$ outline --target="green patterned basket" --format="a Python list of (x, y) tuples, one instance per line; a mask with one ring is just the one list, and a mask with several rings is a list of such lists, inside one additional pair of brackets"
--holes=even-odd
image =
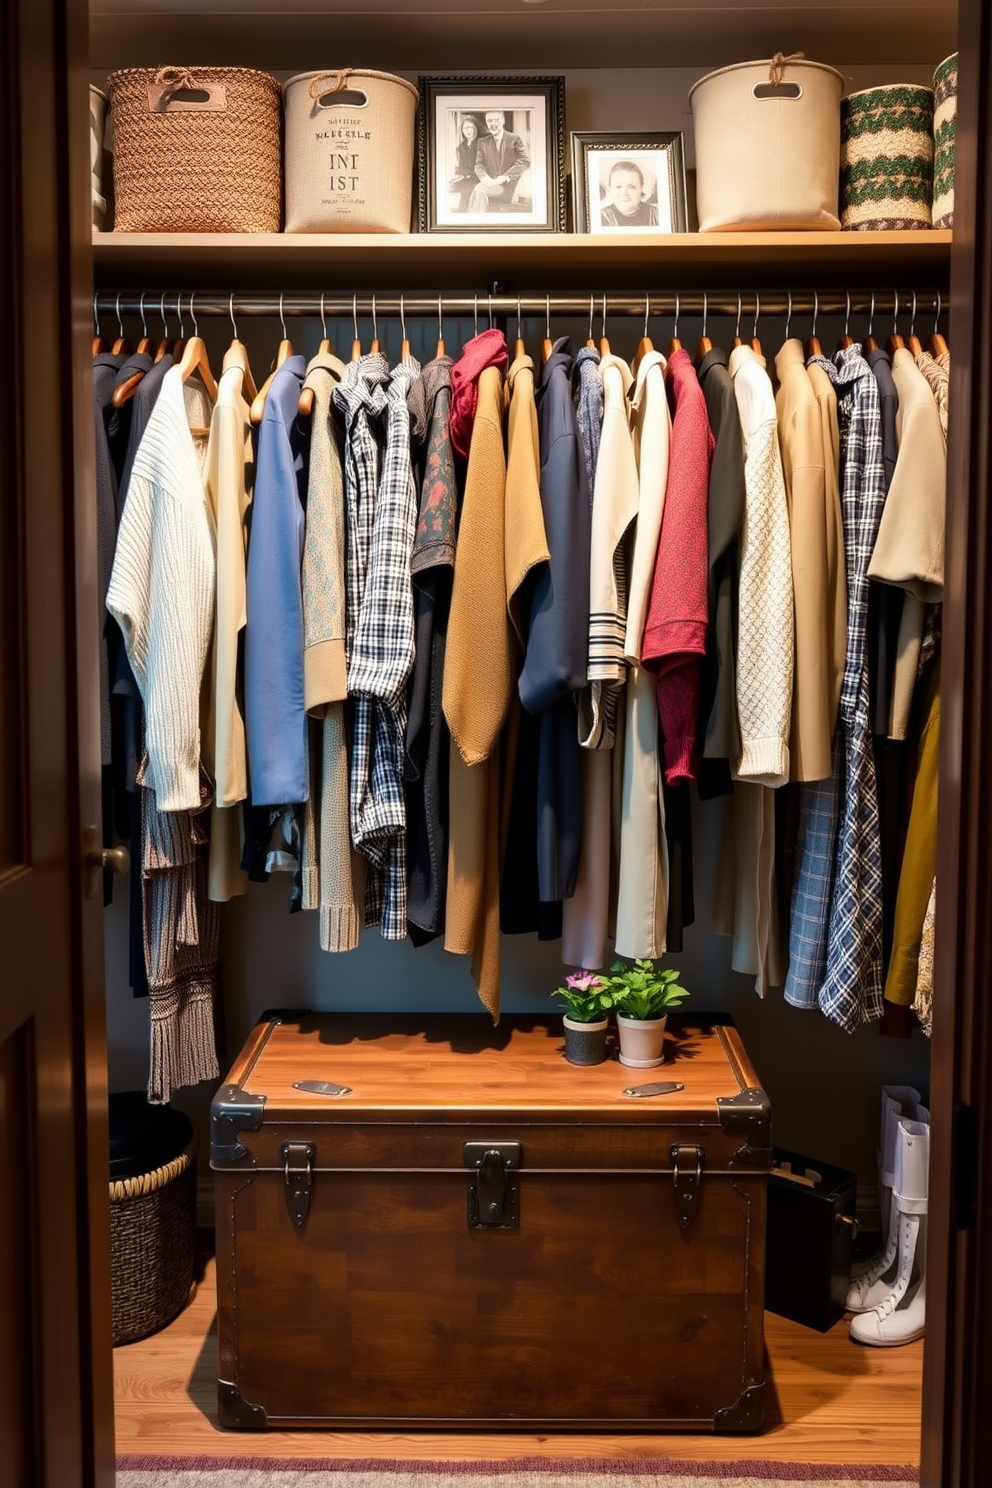
[(935, 99), (934, 118), (934, 175), (932, 225), (936, 228), (952, 228), (954, 215), (954, 179), (958, 54), (954, 53), (939, 64), (934, 74)]
[(890, 230), (929, 229), (932, 224), (934, 91), (928, 87), (907, 84), (875, 87), (852, 94), (841, 100), (841, 225), (844, 230)]

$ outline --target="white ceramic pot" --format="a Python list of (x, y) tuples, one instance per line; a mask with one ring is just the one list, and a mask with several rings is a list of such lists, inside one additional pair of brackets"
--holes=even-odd
[(667, 1015), (654, 1019), (633, 1019), (617, 1013), (617, 1022), (620, 1044), (620, 1062), (627, 1066), (637, 1068), (650, 1068), (664, 1063), (663, 1044)]

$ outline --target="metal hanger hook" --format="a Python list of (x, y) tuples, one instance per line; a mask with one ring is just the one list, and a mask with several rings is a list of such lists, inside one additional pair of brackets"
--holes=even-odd
[(875, 311), (875, 294), (873, 290), (870, 295), (870, 305), (868, 331), (867, 333), (869, 338), (872, 336), (874, 315)]
[(790, 336), (790, 332), (792, 315), (792, 296), (791, 291), (787, 291), (787, 316), (785, 324), (785, 339), (788, 340)]
[(897, 290), (893, 289), (893, 335), (898, 334), (899, 295)]
[(849, 334), (850, 302), (850, 291), (845, 291), (845, 313), (844, 334), (846, 338)]
[(939, 291), (935, 291), (935, 308), (934, 331), (935, 335), (939, 333), (939, 321), (942, 305), (941, 295)]
[(120, 307), (121, 295), (119, 292), (116, 298), (115, 311), (118, 322), (119, 333), (122, 340), (124, 336), (124, 331)]
[(199, 337), (198, 324), (195, 316), (194, 307), (195, 292), (191, 292), (189, 309), (190, 315), (193, 325), (193, 330), (194, 336)]
[(814, 305), (811, 330), (811, 338), (815, 340), (817, 326), (819, 306), (818, 297), (818, 292), (814, 290), (813, 294), (814, 300)]
[(353, 296), (353, 328), (354, 340), (359, 341), (357, 314), (357, 292)]
[(371, 311), (373, 338), (374, 342), (378, 340), (376, 295), (373, 291), (372, 298)]
[(234, 339), (239, 340), (237, 327), (233, 309), (233, 292), (230, 293), (229, 300), (229, 317), (231, 321)]
[(740, 325), (742, 310), (742, 301), (741, 294), (738, 290), (737, 297), (737, 317), (735, 331), (735, 339), (739, 339), (740, 335)]
[(165, 293), (163, 292), (161, 296), (160, 305), (160, 312), (163, 328), (163, 335), (164, 339), (168, 340), (168, 327), (165, 312)]
[[(98, 314), (98, 294), (94, 294), (93, 299), (93, 311), (94, 333), (97, 336), (101, 335)], [(164, 294), (163, 299), (164, 302)]]
[(702, 325), (701, 334), (703, 338), (707, 338), (708, 312), (708, 300), (707, 293), (704, 289), (703, 294), (703, 302)]
[(673, 335), (675, 340), (679, 339), (680, 298), (678, 291), (675, 291), (675, 303), (674, 322)]
[(177, 292), (177, 318), (179, 323), (178, 327), (180, 340), (185, 339), (182, 303), (182, 296), (181, 292)]
[(910, 331), (909, 333), (911, 337), (915, 336), (915, 322), (917, 307), (917, 294), (914, 290), (912, 294)]
[(474, 335), (477, 337), (479, 333), (478, 328), (478, 295), (477, 292), (474, 296)]
[(399, 310), (401, 329), (401, 336), (403, 341), (407, 340), (405, 321), (405, 314), (404, 295), (401, 291), (400, 298), (400, 310)]
[(322, 337), (327, 340), (327, 329), (324, 305), (325, 299), (325, 294), (321, 291), (320, 306), (320, 316), (322, 327)]
[(589, 303), (588, 338), (591, 342), (593, 336), (594, 295), (590, 292)]
[(607, 309), (607, 296), (604, 291), (602, 298), (601, 338), (606, 339)]
[(550, 341), (551, 337), (550, 322), (550, 293), (547, 293), (546, 298), (546, 338)]
[(438, 339), (442, 342), (444, 338), (443, 331), (443, 323), (442, 300), (440, 295), (438, 295)]
[(642, 337), (646, 338), (648, 334), (648, 327), (650, 312), (650, 296), (646, 293), (645, 298), (644, 320), (643, 323)]
[(148, 334), (144, 305), (145, 293), (143, 290), (139, 296), (139, 310), (142, 326), (142, 337), (147, 340)]
[(279, 300), (279, 314), (282, 331), (282, 340), (288, 339), (284, 313), (284, 292), (280, 291)]
[(756, 304), (752, 335), (752, 339), (758, 339), (758, 325), (760, 314), (760, 295), (755, 291), (755, 296)]
[(488, 300), (488, 308), (489, 330), (493, 329), (494, 322), (493, 317), (492, 297), (492, 293), (489, 291)]

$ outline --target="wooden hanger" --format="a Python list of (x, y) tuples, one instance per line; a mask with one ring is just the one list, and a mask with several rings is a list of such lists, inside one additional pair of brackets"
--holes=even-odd
[(870, 306), (868, 330), (863, 343), (863, 347), (866, 354), (870, 352), (878, 349), (878, 343), (873, 334), (874, 304), (875, 300), (874, 291), (870, 297)]
[(897, 326), (899, 303), (898, 291), (893, 291), (894, 298), (893, 315), (893, 330), (886, 342), (886, 351), (891, 357), (898, 349), (905, 349), (905, 340), (899, 332)]
[(938, 330), (939, 320), (941, 309), (941, 297), (938, 291), (936, 297), (934, 330), (929, 341), (929, 349), (935, 358), (948, 353), (948, 345), (944, 337)]
[(712, 342), (707, 333), (708, 317), (708, 305), (707, 294), (703, 291), (703, 306), (702, 329), (697, 345), (694, 360), (696, 366), (698, 367), (703, 359), (712, 349)]
[[(111, 401), (114, 408), (120, 409), (133, 397), (145, 374), (143, 370), (138, 369), (113, 391)], [(148, 335), (144, 309), (144, 291), (139, 297), (139, 310), (142, 320), (142, 336), (137, 344), (136, 353), (153, 357), (156, 349), (156, 344)]]
[[(298, 406), (298, 414), (303, 417), (311, 417), (315, 397), (313, 388), (304, 386), (301, 391)], [(331, 342), (327, 335), (326, 319), (324, 313), (324, 292), (321, 293), (320, 313), (323, 335), (318, 347), (317, 356), (330, 355), (332, 351)]]
[(680, 304), (678, 292), (676, 290), (675, 295), (675, 309), (673, 329), (673, 335), (669, 342), (668, 352), (669, 361), (674, 353), (682, 349), (682, 344), (679, 338), (679, 326)]
[(763, 356), (761, 342), (757, 335), (760, 312), (760, 297), (757, 292), (755, 293), (756, 305), (752, 336), (750, 344), (752, 350), (758, 358)]
[(198, 329), (193, 310), (193, 294), (191, 293), (190, 313), (193, 320), (194, 333), (185, 343), (182, 357), (179, 363), (181, 379), (185, 384), (194, 373), (198, 374), (211, 401), (216, 401), (218, 388), (209, 361), (206, 345), (198, 333)]
[(810, 335), (806, 342), (805, 353), (807, 359), (822, 356), (822, 347), (816, 333), (818, 314), (818, 293), (814, 290), (814, 308)]
[(850, 294), (848, 290), (845, 295), (846, 303), (844, 330), (838, 341), (838, 350), (842, 350), (853, 345), (854, 341), (849, 332), (850, 306)]
[(607, 310), (607, 298), (604, 292), (602, 306), (601, 334), (599, 344), (600, 356), (603, 358), (611, 354), (610, 344), (606, 332)]
[(630, 364), (631, 371), (635, 376), (640, 362), (643, 358), (654, 350), (653, 342), (648, 333), (648, 325), (650, 313), (650, 296), (646, 294), (643, 328), (642, 336)]
[(923, 348), (921, 340), (915, 333), (915, 323), (917, 303), (917, 293), (912, 291), (912, 302), (910, 331), (907, 340), (908, 347), (912, 355), (916, 358), (923, 354)]
[[(446, 355), (443, 328), (443, 320), (442, 303), (440, 295), (438, 297), (438, 334), (435, 353), (435, 358), (440, 358)], [(519, 313), (518, 315), (518, 335), (519, 333)]]
[(113, 355), (120, 355), (129, 356), (132, 352), (132, 346), (124, 331), (120, 310), (120, 294), (118, 294), (116, 304), (116, 312), (118, 320), (119, 334), (113, 344), (112, 351)]
[(259, 389), (251, 404), (250, 413), (250, 422), (256, 426), (261, 423), (268, 392), (276, 373), (288, 358), (293, 355), (293, 345), (287, 334), (283, 308), (284, 293), (280, 291), (279, 304), (279, 312), (283, 334), (270, 372)]
[(541, 362), (542, 366), (546, 365), (552, 354), (553, 346), (550, 331), (550, 294), (546, 295), (546, 323), (545, 336), (542, 341), (541, 354)]

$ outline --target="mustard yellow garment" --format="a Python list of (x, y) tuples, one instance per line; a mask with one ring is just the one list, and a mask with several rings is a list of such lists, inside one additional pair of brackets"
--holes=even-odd
[(920, 949), (925, 918), (935, 876), (940, 712), (939, 665), (936, 661), (930, 688), (927, 716), (921, 736), (919, 762), (896, 903), (893, 947), (885, 987), (885, 999), (896, 1004), (911, 1006), (916, 996)]

